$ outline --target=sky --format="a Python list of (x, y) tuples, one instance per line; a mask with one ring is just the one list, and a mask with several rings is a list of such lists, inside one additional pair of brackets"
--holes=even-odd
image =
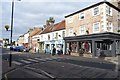
[[(30, 29), (28, 28), (39, 27), (43, 27), (41, 26), (45, 25), (45, 21), (50, 17), (54, 17), (55, 21), (55, 23), (59, 22), (65, 19), (64, 17), (69, 14), (84, 8), (88, 6), (98, 2), (98, 0), (90, 0), (92, 1), (88, 0), (22, 0), (20, 1), (14, 0), (15, 3), (14, 8), (14, 20), (13, 25), (14, 23), (13, 28), (13, 40), (15, 40), (21, 35), (25, 33)], [(12, 0), (2, 0), (2, 3), (0, 3), (1, 4), (3, 4), (0, 7), (2, 9), (0, 13), (0, 14), (2, 18), (2, 20), (0, 20), (0, 24), (1, 22), (2, 24), (0, 28), (0, 34), (3, 34), (1, 35), (0, 36), (0, 38), (10, 38), (10, 32), (12, 31), (6, 31), (4, 27), (6, 25), (10, 25), (11, 17), (11, 4)]]

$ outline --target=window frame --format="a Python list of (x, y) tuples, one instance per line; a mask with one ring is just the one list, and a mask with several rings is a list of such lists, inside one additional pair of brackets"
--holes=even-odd
[[(110, 6), (106, 6), (106, 14), (110, 16), (112, 16), (112, 8)], [(110, 12), (111, 12), (111, 13), (110, 14)]]
[[(80, 35), (82, 35), (86, 33), (86, 28), (85, 25), (82, 25), (80, 26)], [(84, 31), (82, 32), (82, 31)], [(82, 29), (83, 29), (83, 30)]]
[(62, 37), (65, 37), (65, 31), (62, 31)]
[[(98, 6), (93, 8), (93, 17), (94, 16), (98, 16), (100, 13), (100, 7)], [(96, 15), (94, 12), (95, 12), (95, 8), (98, 8), (98, 13)]]
[[(97, 23), (93, 23), (93, 33), (97, 33), (100, 32), (100, 22), (95, 22)], [(98, 31), (96, 30), (95, 30), (95, 24), (98, 24), (98, 29), (99, 27)]]
[(72, 36), (73, 34), (73, 28), (69, 28), (69, 36)]
[(69, 16), (71, 17), (68, 17), (67, 21), (69, 22), (67, 23), (72, 23), (73, 21), (73, 16)]
[[(85, 19), (85, 13), (83, 12), (81, 13), (79, 13), (79, 20), (81, 20)], [(84, 18), (81, 18), (82, 17)]]
[(110, 31), (108, 32), (113, 32), (113, 23), (112, 22), (108, 22), (107, 28), (111, 28), (106, 30)]
[(58, 33), (56, 31), (55, 35), (55, 39), (58, 39)]

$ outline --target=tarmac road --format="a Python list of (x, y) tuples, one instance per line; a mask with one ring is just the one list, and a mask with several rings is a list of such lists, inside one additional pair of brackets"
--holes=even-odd
[[(118, 72), (114, 71), (115, 69), (115, 64), (101, 60), (95, 59), (89, 59), (81, 57), (74, 57), (74, 58), (70, 56), (64, 56), (66, 55), (60, 56), (55, 56), (39, 54), (23, 53), (18, 53), (12, 52), (14, 53), (12, 59), (13, 57), (12, 61), (16, 68), (11, 71), (7, 72), (4, 74), (3, 74), (4, 78), (6, 76), (8, 78), (27, 78), (31, 79), (33, 78), (37, 79), (42, 78), (42, 79), (46, 78), (54, 80), (52, 79), (56, 78), (58, 79), (69, 78), (111, 78), (113, 79), (118, 77)], [(3, 54), (3, 61), (9, 58), (9, 54), (5, 54), (4, 56)], [(4, 73), (4, 69), (8, 69), (4, 67), (7, 66), (5, 65), (7, 64), (3, 65), (3, 71)]]

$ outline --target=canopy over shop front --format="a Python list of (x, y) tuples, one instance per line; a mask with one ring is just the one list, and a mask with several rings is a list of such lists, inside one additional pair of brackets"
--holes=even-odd
[[(91, 45), (90, 46), (92, 57), (99, 56), (100, 56), (102, 53), (102, 56), (116, 56), (117, 53), (120, 53), (120, 34), (116, 33), (108, 32), (104, 32), (106, 33), (99, 33), (91, 34), (76, 36), (68, 37), (64, 37), (65, 43), (65, 52), (66, 50), (65, 54), (67, 52), (67, 48), (70, 48), (72, 42), (73, 43), (75, 44), (76, 42), (76, 47), (73, 48), (77, 51), (75, 52), (78, 53), (79, 49), (80, 47), (81, 49), (80, 43), (83, 43), (84, 41), (86, 47), (86, 41), (88, 44), (88, 41)], [(99, 51), (97, 50), (100, 50), (100, 54), (99, 52), (100, 55), (98, 55), (98, 53)], [(69, 47), (68, 45), (69, 43)], [(87, 49), (86, 51), (88, 51)]]

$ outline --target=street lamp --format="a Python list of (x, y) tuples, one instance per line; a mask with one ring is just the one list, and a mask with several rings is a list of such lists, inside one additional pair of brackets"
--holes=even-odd
[[(12, 46), (12, 39), (13, 27), (13, 20), (14, 8), (14, 0), (12, 0), (12, 8), (11, 21), (11, 31), (10, 42), (10, 46)], [(9, 63), (9, 67), (11, 67), (12, 59), (12, 57), (11, 50), (10, 50)], [(17, 0), (20, 1), (22, 0)], [(7, 28), (6, 29), (8, 32)]]

